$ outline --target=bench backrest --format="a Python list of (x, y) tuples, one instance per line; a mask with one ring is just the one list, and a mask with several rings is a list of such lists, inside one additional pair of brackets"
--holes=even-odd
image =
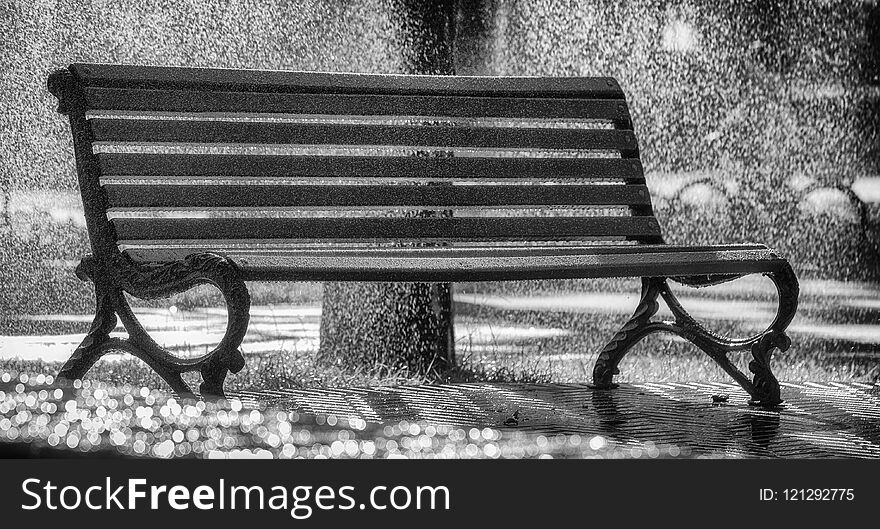
[(373, 75), (77, 64), (50, 77), (50, 88), (61, 100), (59, 111), (70, 114), (77, 154), (78, 171), (93, 244), (97, 252), (159, 241), (200, 241), (206, 245), (245, 244), (268, 240), (308, 244), (336, 240), (351, 244), (435, 240), (453, 244), (551, 241), (578, 244), (593, 241), (634, 244), (662, 242), (660, 228), (653, 214), (624, 93), (612, 78), (541, 78)]

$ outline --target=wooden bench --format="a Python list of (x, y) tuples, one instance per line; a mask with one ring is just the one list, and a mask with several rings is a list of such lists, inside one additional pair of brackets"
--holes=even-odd
[[(49, 89), (59, 100), (59, 112), (69, 115), (79, 179), (92, 251), (77, 268), (78, 276), (95, 282), (98, 312), (90, 331), (60, 372), (60, 377), (79, 378), (107, 351), (125, 350), (143, 359), (179, 393), (190, 393), (180, 373), (199, 370), (203, 378), (201, 393), (222, 395), (224, 378), (245, 366), (238, 348), (247, 330), (249, 307), (248, 280), (457, 282), (630, 276), (642, 278), (642, 296), (634, 314), (600, 353), (593, 372), (593, 385), (609, 389), (623, 355), (646, 334), (662, 331), (682, 336), (707, 353), (762, 406), (781, 403), (779, 386), (770, 369), (771, 350), (790, 347), (784, 332), (797, 310), (798, 283), (788, 263), (764, 245), (676, 246), (665, 244), (653, 210), (624, 93), (612, 78), (543, 78), (370, 75), (77, 64), (49, 76)], [(203, 283), (215, 284), (225, 296), (229, 318), (225, 337), (214, 350), (197, 358), (177, 359), (150, 338), (133, 314), (122, 292), (141, 298), (165, 297)], [(713, 285), (748, 274), (765, 274), (775, 283), (780, 297), (778, 313), (765, 331), (745, 339), (727, 339), (706, 329), (685, 312), (669, 288), (668, 279), (693, 287)], [(728, 352), (750, 349), (753, 381), (728, 360)], [(662, 297), (676, 318), (670, 322), (651, 321)], [(129, 338), (109, 338), (119, 316)], [(422, 211), (453, 211), (452, 215), (406, 215)]]

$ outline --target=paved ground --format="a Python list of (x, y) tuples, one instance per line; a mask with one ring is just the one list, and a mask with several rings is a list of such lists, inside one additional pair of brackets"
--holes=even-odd
[(748, 406), (744, 392), (729, 384), (668, 383), (628, 383), (615, 390), (594, 390), (585, 385), (487, 384), (428, 385), (391, 388), (234, 392), (226, 402), (179, 401), (166, 392), (146, 388), (113, 386), (87, 381), (74, 387), (56, 385), (50, 378), (4, 373), (0, 377), (0, 455), (67, 455), (185, 457), (500, 458), (563, 457), (633, 458), (682, 457), (739, 458), (880, 458), (880, 386), (856, 383), (783, 384), (784, 405), (772, 411)]
[[(588, 440), (598, 437), (633, 457), (672, 452), (711, 457), (880, 457), (880, 386), (856, 383), (802, 384), (783, 383), (785, 402), (779, 410), (766, 410), (747, 405), (748, 396), (735, 385), (688, 383), (633, 383), (611, 391), (594, 390), (585, 385), (470, 384), (369, 389), (236, 393), (246, 403), (264, 403), (276, 408), (314, 414), (328, 414), (382, 424), (404, 421), (499, 429), (503, 434), (526, 433), (537, 435), (577, 435)], [(726, 396), (727, 402), (714, 402), (713, 396)]]

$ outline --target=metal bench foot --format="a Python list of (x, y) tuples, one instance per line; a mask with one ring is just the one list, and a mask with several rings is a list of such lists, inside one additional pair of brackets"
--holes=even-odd
[(752, 387), (750, 404), (764, 406), (774, 406), (782, 403), (781, 394), (779, 383), (770, 369), (770, 362), (773, 347), (785, 352), (791, 346), (791, 341), (787, 335), (781, 332), (771, 330), (760, 338), (758, 342), (753, 344), (751, 348), (753, 359), (749, 364), (749, 369), (754, 375), (751, 385)]
[[(216, 254), (205, 253), (192, 255), (181, 261), (152, 266), (135, 266), (126, 262), (114, 263), (109, 274), (101, 270), (93, 257), (85, 257), (77, 268), (77, 276), (84, 280), (89, 279), (95, 283), (97, 302), (96, 317), (88, 334), (59, 372), (59, 378), (73, 379), (82, 378), (100, 357), (111, 351), (125, 351), (143, 360), (180, 395), (190, 397), (195, 396), (181, 377), (182, 373), (199, 371), (204, 379), (199, 389), (202, 396), (224, 397), (223, 383), (228, 373), (238, 373), (245, 365), (243, 355), (238, 349), (246, 331), (249, 318), (250, 299), (246, 287), (231, 262)], [(164, 298), (206, 282), (217, 286), (223, 294), (227, 304), (228, 318), (226, 333), (218, 346), (206, 354), (192, 358), (178, 358), (156, 343), (137, 320), (124, 296), (123, 291), (144, 299)], [(118, 316), (129, 335), (126, 339), (108, 337), (117, 322)]]
[[(776, 406), (782, 403), (779, 384), (771, 370), (770, 363), (773, 349), (784, 351), (790, 347), (791, 341), (784, 332), (795, 314), (799, 289), (796, 278), (789, 265), (785, 264), (779, 270), (765, 274), (775, 283), (779, 296), (779, 307), (775, 319), (764, 332), (745, 339), (731, 339), (710, 331), (688, 314), (671, 291), (665, 278), (643, 278), (642, 297), (633, 316), (612, 339), (600, 353), (593, 371), (593, 385), (598, 388), (613, 388), (613, 376), (619, 373), (617, 366), (628, 351), (640, 340), (652, 332), (669, 332), (685, 338), (705, 352), (751, 396), (750, 404), (764, 406)], [(727, 353), (749, 349), (754, 357), (748, 366), (753, 375), (751, 380), (730, 361)], [(734, 279), (739, 276), (723, 276), (725, 277), (675, 278), (677, 282), (696, 287), (706, 286)], [(658, 310), (657, 296), (662, 297), (676, 318), (674, 322), (653, 322), (649, 320)]]

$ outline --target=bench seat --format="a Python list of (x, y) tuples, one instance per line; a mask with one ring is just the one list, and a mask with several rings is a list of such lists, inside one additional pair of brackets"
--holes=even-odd
[(245, 280), (357, 281), (415, 281), (446, 282), (615, 277), (649, 277), (735, 275), (778, 271), (786, 262), (764, 245), (677, 246), (667, 245), (611, 246), (607, 245), (558, 247), (514, 247), (342, 249), (337, 248), (285, 250), (270, 243), (225, 247), (221, 244), (210, 245), (122, 244), (123, 251), (136, 260), (146, 262), (164, 262), (182, 259), (188, 255), (211, 249), (224, 255), (239, 267)]

